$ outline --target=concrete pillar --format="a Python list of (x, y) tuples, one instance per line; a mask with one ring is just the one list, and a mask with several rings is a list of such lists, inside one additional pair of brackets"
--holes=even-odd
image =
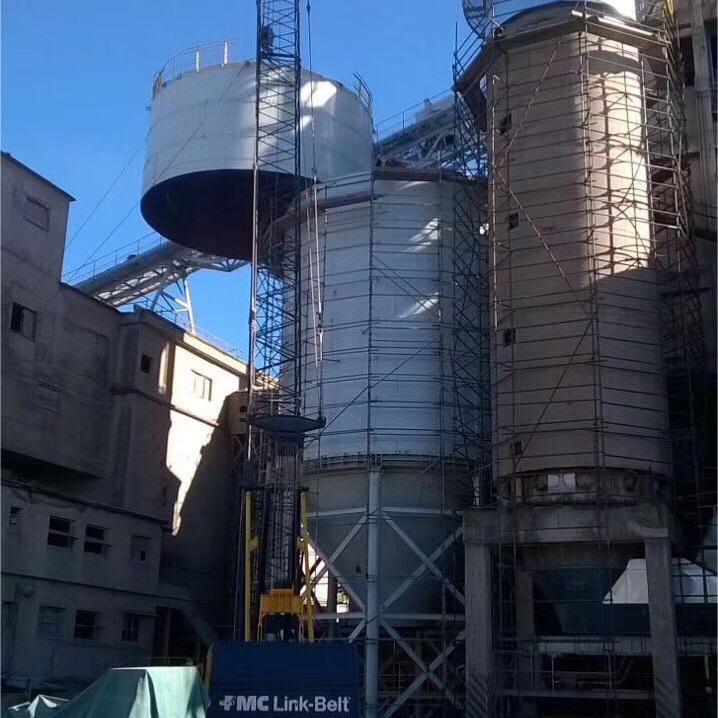
[[(516, 629), (519, 650), (518, 663), (519, 675), (517, 689), (530, 690), (542, 688), (540, 673), (540, 657), (534, 653), (535, 645), (533, 640), (535, 633), (534, 585), (531, 572), (519, 568), (516, 572)], [(530, 697), (526, 698), (519, 697), (516, 712), (517, 718), (536, 718), (538, 714), (535, 698)]]
[(681, 718), (681, 689), (678, 660), (676, 621), (672, 584), (672, 563), (671, 544), (669, 538), (645, 538), (645, 550), (647, 575), (654, 683), (656, 718)]
[(492, 609), (491, 564), (491, 551), (488, 545), (468, 543), (465, 547), (466, 602), (465, 606), (466, 634), (466, 718), (491, 718), (494, 713), (493, 684), (493, 632)]

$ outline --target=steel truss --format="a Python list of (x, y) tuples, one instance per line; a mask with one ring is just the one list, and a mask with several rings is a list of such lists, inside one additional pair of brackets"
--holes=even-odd
[(223, 258), (204, 254), (188, 248), (166, 241), (155, 247), (130, 256), (122, 262), (73, 284), (76, 288), (113, 307), (119, 307), (134, 303), (150, 295), (170, 294), (171, 286), (185, 282), (191, 274), (203, 269), (210, 269), (222, 272), (232, 272), (246, 265), (246, 261)]
[[(462, 608), (465, 602), (460, 570), (454, 572), (459, 581), (452, 580), (446, 558), (460, 551), (462, 528), (454, 512), (444, 512), (447, 524), (455, 527), (429, 552), (422, 551), (410, 534), (398, 524), (407, 517), (436, 519), (442, 510), (384, 506), (377, 503), (364, 506), (312, 513), (309, 518), (316, 521), (340, 519), (348, 530), (330, 555), (315, 543), (311, 544), (317, 558), (310, 571), (310, 584), (313, 592), (331, 575), (351, 602), (351, 612), (324, 611), (315, 614), (320, 632), (332, 624), (340, 624), (340, 638), (366, 645), (373, 642), (380, 661), (375, 707), (367, 707), (367, 715), (403, 717), (461, 715), (463, 703), (463, 684), (456, 662), (461, 663), (465, 634)], [(373, 602), (370, 589), (365, 601), (352, 586), (357, 579), (339, 570), (337, 563), (352, 542), (365, 535), (370, 545), (375, 544), (383, 527), (390, 529), (394, 538), (413, 553), (415, 564), (406, 566), (405, 580), (379, 605)], [(434, 581), (453, 598), (456, 613), (401, 613), (390, 610), (398, 601), (427, 579)], [(369, 566), (367, 579), (370, 583), (380, 580), (378, 568)], [(380, 482), (380, 470), (369, 481)], [(412, 627), (410, 631), (404, 627), (408, 622)]]
[(301, 403), (301, 356), (299, 345), (301, 281), (298, 213), (283, 232), (277, 221), (295, 206), (300, 184), (299, 94), (301, 81), (299, 7), (298, 0), (257, 0), (256, 112), (254, 174), (254, 213), (252, 275), (250, 306), (250, 388), (248, 418), (250, 427), (249, 456), (254, 493), (254, 524), (257, 528), (258, 548), (254, 553), (251, 599), (252, 623), (257, 626), (262, 596), (277, 588), (298, 590), (300, 579), (300, 558), (297, 542), (299, 534), (299, 494), (303, 430), (292, 427), (281, 435), (275, 422), (278, 416), (298, 417)]

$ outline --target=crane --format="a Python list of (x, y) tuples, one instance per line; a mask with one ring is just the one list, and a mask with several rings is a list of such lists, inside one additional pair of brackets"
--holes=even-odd
[[(245, 584), (244, 596), (245, 639), (272, 637), (276, 640), (313, 639), (311, 587), (301, 583), (308, 578), (308, 543), (305, 498), (301, 488), (302, 450), (305, 434), (322, 426), (322, 418), (301, 415), (301, 297), (302, 287), (298, 195), (304, 184), (300, 163), (299, 105), (301, 81), (299, 0), (257, 0), (256, 113), (255, 153), (253, 171), (254, 212), (250, 314), (250, 359), (248, 468), (251, 481), (244, 498)], [(286, 228), (277, 231), (276, 223), (281, 218)]]

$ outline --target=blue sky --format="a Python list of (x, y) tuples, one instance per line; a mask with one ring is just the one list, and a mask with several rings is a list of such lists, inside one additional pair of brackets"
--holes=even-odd
[[(155, 73), (171, 56), (194, 45), (229, 39), (239, 40), (247, 59), (255, 54), (255, 0), (3, 0), (1, 13), (1, 147), (76, 197), (71, 213), (65, 271), (127, 245), (152, 231), (138, 213), (152, 79)], [(374, 94), (375, 122), (449, 89), (455, 32), (466, 34), (460, 0), (311, 0), (312, 61), (314, 70), (351, 86), (353, 72), (361, 73)], [(191, 283), (197, 323), (236, 346), (247, 346), (247, 272), (241, 271), (228, 276), (209, 271), (192, 276)], [(306, 0), (302, 0), (303, 62), (308, 67)], [(126, 164), (130, 163), (98, 209), (94, 208)]]

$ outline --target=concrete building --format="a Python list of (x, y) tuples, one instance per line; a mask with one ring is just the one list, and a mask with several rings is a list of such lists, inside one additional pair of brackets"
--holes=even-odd
[(233, 523), (233, 436), (242, 430), (237, 421), (228, 422), (227, 404), (239, 412), (246, 383), (246, 364), (144, 309), (121, 313), (60, 281), (70, 196), (4, 152), (2, 158), (2, 385), (3, 571), (3, 671), (37, 680), (92, 679), (106, 667), (169, 657), (200, 657), (211, 642), (231, 629), (233, 583), (231, 553)]

